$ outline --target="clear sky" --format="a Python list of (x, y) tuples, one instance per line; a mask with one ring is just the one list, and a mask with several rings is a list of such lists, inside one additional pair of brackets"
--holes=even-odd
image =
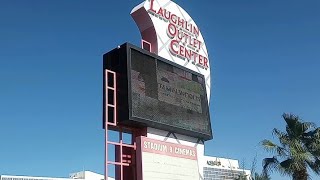
[[(140, 40), (140, 33), (129, 13), (133, 7), (143, 0), (93, 1), (81, 0), (74, 1), (58, 0), (33, 0), (29, 1), (1, 0), (0, 5), (0, 174), (64, 177), (71, 172), (85, 169), (103, 173), (104, 134), (101, 127), (102, 117), (102, 54), (127, 41), (139, 46)], [(258, 144), (265, 138), (272, 139), (271, 131), (275, 127), (283, 129), (284, 123), (281, 118), (283, 112), (295, 113), (305, 120), (316, 122), (320, 127), (320, 70), (320, 0), (267, 0), (215, 0), (187, 1), (177, 0), (176, 2), (190, 14), (200, 28), (205, 39), (210, 58), (212, 77), (212, 84), (210, 110), (214, 139), (206, 143), (206, 155), (238, 159), (245, 162), (248, 169), (256, 153), (258, 157), (258, 171), (262, 158), (268, 156)], [(285, 179), (275, 175), (276, 179)]]

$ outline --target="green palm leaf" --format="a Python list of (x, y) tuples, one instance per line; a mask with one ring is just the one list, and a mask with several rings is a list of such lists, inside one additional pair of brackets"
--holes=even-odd
[(278, 139), (279, 144), (278, 144), (266, 139), (261, 142), (262, 145), (265, 150), (274, 156), (270, 158), (265, 158), (263, 161), (263, 170), (265, 174), (276, 171), (283, 175), (287, 175), (291, 176), (295, 180), (307, 180), (308, 176), (308, 170), (313, 170), (316, 174), (320, 174), (320, 128), (316, 128), (315, 124), (311, 122), (303, 122), (298, 116), (291, 114), (283, 114), (282, 116), (286, 124), (285, 132), (275, 128), (272, 133), (274, 137)]

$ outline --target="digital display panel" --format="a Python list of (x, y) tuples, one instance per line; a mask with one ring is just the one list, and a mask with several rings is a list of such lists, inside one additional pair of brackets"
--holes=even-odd
[(128, 88), (131, 88), (131, 114), (132, 118), (136, 118), (141, 120), (145, 123), (152, 127), (160, 127), (160, 125), (164, 125), (172, 127), (176, 129), (181, 129), (202, 134), (210, 137), (212, 136), (205, 85), (203, 76), (173, 65), (170, 63), (144, 54), (134, 49), (131, 49), (131, 54), (130, 84)]

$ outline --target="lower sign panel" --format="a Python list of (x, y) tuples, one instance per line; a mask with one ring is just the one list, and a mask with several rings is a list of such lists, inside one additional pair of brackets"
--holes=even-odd
[(137, 142), (137, 169), (138, 179), (145, 180), (199, 180), (199, 174), (196, 148), (177, 144), (159, 141), (151, 139), (144, 137), (138, 137)]

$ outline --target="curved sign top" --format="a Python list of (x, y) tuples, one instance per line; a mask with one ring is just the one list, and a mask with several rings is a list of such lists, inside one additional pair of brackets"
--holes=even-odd
[(150, 51), (160, 56), (199, 73), (204, 75), (205, 79), (208, 101), (210, 100), (210, 88), (211, 84), (209, 59), (207, 49), (202, 35), (199, 28), (193, 20), (185, 10), (171, 0), (146, 0), (137, 6), (132, 10), (131, 14), (137, 25), (141, 33), (142, 39), (150, 43), (151, 47)]

